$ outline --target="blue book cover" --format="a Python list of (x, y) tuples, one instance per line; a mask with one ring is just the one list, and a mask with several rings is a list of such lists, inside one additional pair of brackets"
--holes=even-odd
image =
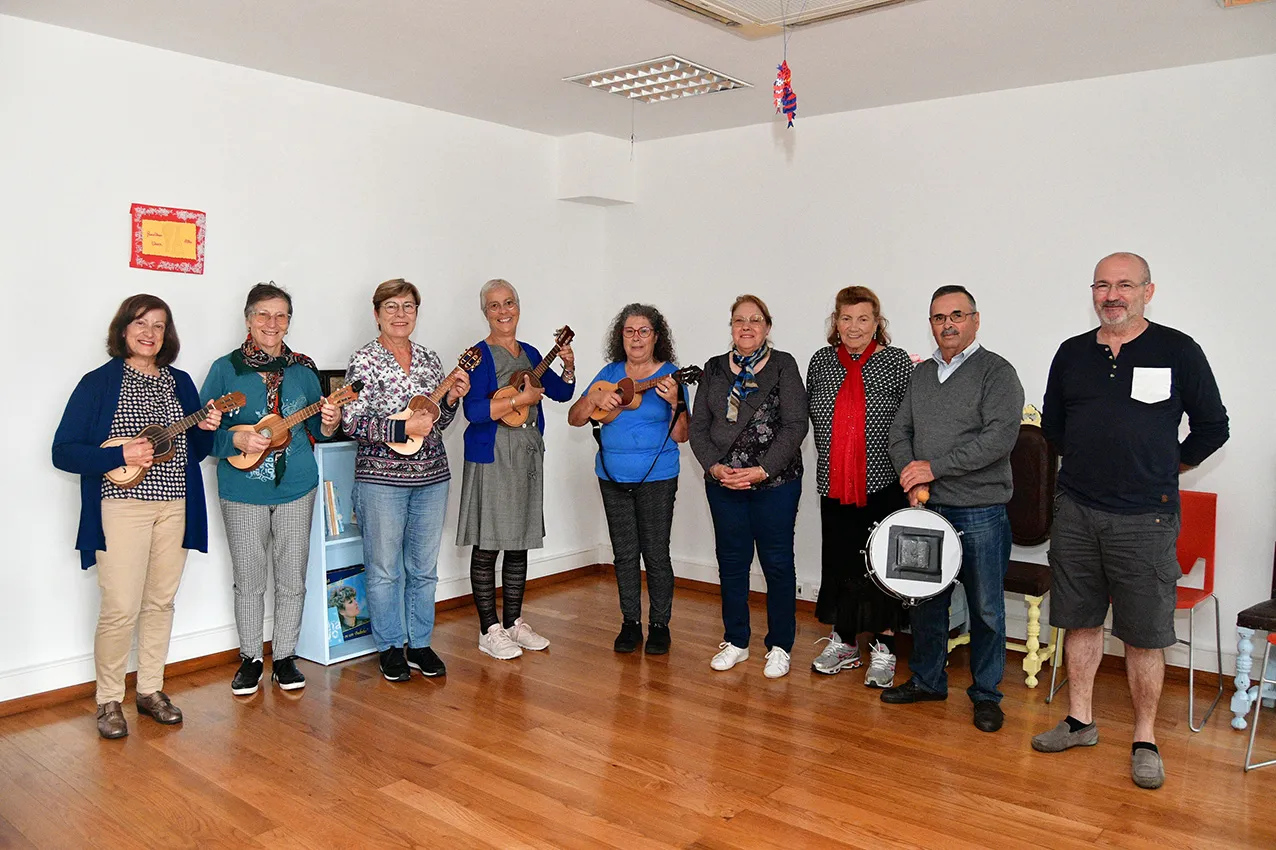
[(336, 647), (345, 642), (371, 633), (364, 566), (359, 565), (327, 571), (327, 591), (329, 634), (329, 647)]

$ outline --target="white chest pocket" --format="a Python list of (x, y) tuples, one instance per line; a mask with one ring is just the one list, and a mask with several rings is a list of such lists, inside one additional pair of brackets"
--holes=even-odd
[(1134, 367), (1133, 372), (1131, 396), (1134, 400), (1149, 404), (1161, 402), (1171, 398), (1172, 368)]

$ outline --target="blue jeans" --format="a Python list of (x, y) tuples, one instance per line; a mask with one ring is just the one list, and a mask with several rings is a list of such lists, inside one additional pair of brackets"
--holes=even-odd
[[(449, 481), (436, 484), (406, 487), (360, 482), (355, 483), (355, 499), (363, 540), (367, 593), (370, 612), (372, 636), (379, 651), (404, 646), (405, 638), (411, 649), (430, 646), (435, 617), (435, 600), (437, 581), (437, 562), (448, 498)], [(407, 617), (406, 635), (403, 615), (406, 607)]]
[[(970, 615), (970, 663), (973, 682), (967, 691), (972, 702), (990, 701), (999, 703), (1004, 695), (997, 689), (1004, 675), (1006, 648), (1004, 582), (1011, 549), (1011, 531), (1005, 505), (960, 508), (932, 504), (932, 509), (945, 516), (962, 535), (962, 564), (959, 576), (966, 594)], [(933, 693), (947, 693), (948, 687), (946, 665), (950, 599), (952, 587), (909, 610), (914, 648), (909, 663), (913, 679), (923, 690)]]
[(725, 641), (737, 647), (747, 648), (750, 640), (749, 575), (755, 548), (766, 580), (768, 627), (765, 644), (768, 650), (777, 646), (791, 653), (796, 631), (796, 582), (794, 552), (795, 524), (801, 490), (801, 477), (785, 484), (761, 490), (731, 490), (711, 481), (706, 481), (706, 491), (714, 526), (720, 582)]

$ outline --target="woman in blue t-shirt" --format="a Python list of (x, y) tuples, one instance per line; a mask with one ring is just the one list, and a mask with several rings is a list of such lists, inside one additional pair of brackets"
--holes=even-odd
[(604, 349), (609, 362), (590, 383), (590, 388), (571, 408), (567, 419), (572, 426), (585, 425), (598, 412), (609, 413), (620, 407), (620, 397), (612, 388), (596, 386), (601, 382), (615, 383), (626, 377), (638, 381), (662, 377), (652, 390), (641, 394), (639, 406), (625, 409), (600, 429), (600, 449), (595, 463), (612, 544), (623, 623), (614, 645), (615, 652), (630, 653), (642, 645), (640, 556), (646, 566), (649, 603), (649, 629), (644, 652), (655, 655), (668, 653), (670, 642), (669, 625), (674, 579), (669, 552), (670, 532), (680, 464), (677, 444), (688, 440), (688, 419), (677, 382), (670, 375), (675, 372), (673, 339), (663, 315), (653, 306), (635, 303), (625, 306), (614, 319)]

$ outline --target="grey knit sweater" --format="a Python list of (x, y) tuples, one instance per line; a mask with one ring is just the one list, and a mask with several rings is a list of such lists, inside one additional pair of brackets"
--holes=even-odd
[(927, 360), (916, 368), (890, 431), (889, 454), (897, 473), (914, 460), (928, 461), (936, 480), (930, 485), (932, 503), (956, 507), (987, 506), (1008, 503), (1014, 490), (1009, 456), (1017, 440), (1025, 395), (1014, 367), (1002, 357), (981, 347), (941, 384), (935, 360)]

